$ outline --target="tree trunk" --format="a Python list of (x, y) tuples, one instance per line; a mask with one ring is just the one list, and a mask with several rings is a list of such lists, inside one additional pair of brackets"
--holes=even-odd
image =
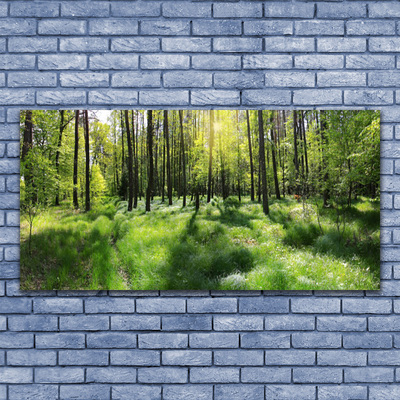
[(59, 171), (59, 161), (60, 151), (62, 143), (62, 138), (64, 127), (65, 129), (64, 122), (64, 110), (60, 110), (60, 118), (59, 135), (58, 146), (57, 146), (55, 163), (57, 176), (57, 188), (55, 202), (55, 206), (59, 206), (60, 202), (59, 201), (60, 192), (59, 194), (60, 189), (59, 186), (60, 182)]
[[(274, 176), (275, 190), (276, 194), (276, 198), (280, 200), (281, 199), (279, 185), (277, 173), (276, 154), (275, 146), (276, 146), (274, 131), (274, 127), (272, 124), (270, 132), (271, 133), (272, 151), (272, 159)], [(273, 118), (273, 117), (273, 113), (271, 117), (271, 123)]]
[(164, 134), (166, 147), (167, 165), (167, 183), (168, 201), (169, 205), (172, 205), (172, 189), (171, 170), (170, 151), (169, 136), (169, 132), (168, 111), (164, 109)]
[(146, 210), (147, 212), (151, 210), (151, 200), (153, 188), (153, 174), (154, 176), (153, 165), (153, 119), (152, 110), (147, 110), (147, 138), (148, 160), (149, 171), (148, 176), (148, 184), (146, 194)]
[(138, 144), (137, 140), (138, 132), (138, 118), (136, 115), (136, 129), (134, 128), (135, 126), (134, 115), (134, 110), (132, 110), (132, 135), (133, 147), (134, 169), (134, 189), (133, 193), (134, 197), (133, 204), (133, 208), (137, 209), (138, 195)]
[(293, 122), (294, 142), (294, 161), (296, 174), (295, 175), (296, 182), (295, 183), (296, 189), (296, 193), (294, 194), (300, 195), (299, 176), (299, 164), (298, 155), (297, 130), (297, 112), (293, 110)]
[(128, 157), (128, 186), (129, 190), (128, 195), (128, 211), (132, 211), (133, 201), (133, 152), (132, 148), (130, 128), (129, 121), (129, 111), (125, 109), (125, 122), (127, 135)]
[(264, 131), (263, 120), (263, 115), (261, 110), (258, 110), (259, 135), (259, 148), (260, 166), (260, 170), (262, 182), (262, 190), (263, 210), (266, 215), (269, 214), (268, 196), (267, 181), (266, 177), (265, 156)]
[(79, 209), (78, 195), (78, 162), (79, 140), (79, 110), (78, 110), (76, 111), (75, 112), (75, 137), (74, 158), (73, 179), (73, 201), (74, 207), (75, 209)]
[(85, 145), (86, 167), (86, 177), (85, 198), (85, 212), (90, 211), (91, 206), (90, 205), (90, 160), (89, 139), (89, 126), (88, 111), (86, 110), (84, 111), (85, 119)]
[(248, 137), (249, 155), (250, 162), (251, 182), (251, 201), (255, 201), (254, 186), (254, 169), (252, 153), (251, 134), (250, 124), (249, 117), (249, 112), (250, 111), (246, 110), (247, 128)]
[(183, 111), (179, 110), (180, 127), (181, 141), (182, 164), (182, 177), (183, 183), (182, 181), (183, 187), (183, 207), (187, 206), (186, 205), (186, 173), (185, 152), (184, 138), (183, 127)]
[(211, 199), (211, 193), (212, 173), (212, 159), (213, 155), (212, 154), (214, 142), (214, 110), (210, 110), (210, 129), (209, 150), (209, 159), (208, 180), (208, 184), (207, 199), (207, 203), (209, 203)]
[[(25, 119), (24, 134), (22, 150), (21, 155), (21, 161), (25, 161), (28, 153), (31, 149), (33, 145), (33, 130), (32, 115), (32, 111), (28, 110), (25, 113)], [(25, 166), (24, 178), (26, 189), (31, 189), (33, 188), (32, 175), (32, 166), (31, 162), (30, 164)], [(35, 197), (32, 192), (30, 194), (32, 202), (36, 202)]]
[(324, 173), (323, 176), (324, 187), (323, 190), (323, 207), (328, 207), (328, 201), (330, 197), (329, 191), (328, 184), (329, 177), (327, 169), (326, 159), (324, 151), (325, 145), (325, 136), (326, 122), (324, 118), (324, 111), (321, 110), (320, 115), (320, 132), (321, 140), (322, 160), (322, 164)]

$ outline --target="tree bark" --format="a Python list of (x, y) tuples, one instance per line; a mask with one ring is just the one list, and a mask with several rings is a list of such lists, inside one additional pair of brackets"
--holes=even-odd
[(246, 110), (247, 128), (248, 137), (249, 155), (250, 162), (251, 182), (251, 201), (255, 201), (254, 186), (254, 169), (252, 151), (251, 137), (251, 133), (249, 117), (249, 112), (250, 111)]
[(134, 184), (133, 197), (134, 195), (133, 204), (133, 208), (137, 209), (138, 195), (138, 145), (137, 141), (138, 131), (138, 119), (136, 115), (136, 129), (135, 131), (134, 110), (132, 110), (132, 131), (133, 151), (134, 173)]
[(263, 120), (263, 115), (261, 110), (258, 110), (259, 135), (259, 148), (260, 166), (260, 170), (262, 182), (262, 192), (263, 210), (266, 215), (269, 214), (268, 194), (266, 174), (265, 157), (264, 131)]
[(131, 135), (129, 121), (129, 111), (125, 109), (125, 123), (127, 135), (128, 157), (128, 186), (129, 190), (128, 195), (128, 211), (132, 211), (133, 201), (133, 152), (131, 140)]
[(185, 152), (185, 146), (183, 128), (183, 111), (179, 110), (180, 127), (181, 141), (182, 164), (182, 177), (183, 183), (182, 181), (183, 187), (183, 207), (187, 206), (186, 205), (186, 173)]
[(296, 185), (295, 183), (296, 189), (296, 193), (294, 194), (300, 195), (299, 178), (299, 164), (298, 155), (297, 130), (297, 112), (293, 110), (293, 122), (294, 142), (294, 161), (296, 174), (295, 172)]
[(210, 129), (209, 150), (209, 159), (208, 180), (208, 184), (207, 199), (207, 203), (209, 203), (211, 199), (211, 194), (212, 174), (212, 159), (213, 155), (212, 154), (214, 142), (214, 110), (210, 110)]
[(73, 201), (74, 207), (75, 209), (79, 209), (78, 195), (78, 162), (79, 140), (79, 110), (78, 110), (76, 111), (75, 112), (75, 137), (74, 158), (73, 179)]
[[(276, 194), (276, 198), (280, 200), (281, 199), (279, 185), (277, 173), (276, 154), (275, 146), (276, 146), (274, 131), (274, 127), (272, 124), (270, 131), (271, 135), (272, 149), (272, 159), (274, 176), (275, 190)], [(271, 123), (273, 119), (273, 113), (271, 117)]]
[(168, 201), (169, 205), (172, 205), (172, 190), (171, 171), (170, 150), (169, 138), (168, 111), (164, 109), (164, 135), (166, 147), (167, 167), (167, 185)]
[(148, 184), (146, 194), (146, 210), (148, 213), (151, 209), (151, 200), (153, 188), (153, 177), (154, 173), (153, 168), (154, 168), (153, 163), (153, 119), (152, 110), (147, 110), (147, 139), (148, 161), (148, 166), (149, 170), (148, 177)]
[(85, 145), (86, 167), (86, 177), (85, 198), (85, 212), (90, 211), (91, 206), (90, 203), (90, 160), (89, 139), (89, 124), (88, 111), (86, 110), (84, 111), (85, 119)]
[(60, 110), (60, 119), (59, 134), (59, 138), (57, 147), (55, 163), (57, 176), (57, 189), (55, 201), (55, 205), (59, 207), (59, 197), (60, 195), (59, 190), (60, 192), (59, 184), (60, 180), (59, 173), (59, 161), (60, 151), (62, 143), (62, 139), (63, 131), (65, 127), (64, 122), (64, 110)]

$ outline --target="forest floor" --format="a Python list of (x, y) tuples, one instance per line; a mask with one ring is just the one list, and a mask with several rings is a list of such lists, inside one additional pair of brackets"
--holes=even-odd
[(181, 201), (174, 200), (174, 205), (170, 207), (156, 198), (152, 203), (152, 212), (144, 213), (144, 202), (140, 200), (138, 209), (127, 213), (127, 203), (112, 199), (107, 199), (87, 213), (74, 212), (65, 205), (44, 211), (34, 219), (31, 256), (28, 249), (29, 225), (21, 215), (21, 290), (67, 289), (116, 290), (196, 290), (200, 289), (239, 290), (378, 290), (380, 282), (380, 217), (379, 202), (363, 198), (353, 202), (352, 207), (346, 211), (345, 233), (340, 234), (336, 226), (337, 212), (334, 208), (321, 209), (318, 214), (316, 204), (309, 200), (305, 205), (292, 199), (270, 200), (270, 216), (263, 215), (261, 205), (246, 198), (240, 203), (235, 197), (224, 201), (214, 199), (211, 204), (201, 203), (200, 210), (196, 212), (192, 203), (183, 210)]

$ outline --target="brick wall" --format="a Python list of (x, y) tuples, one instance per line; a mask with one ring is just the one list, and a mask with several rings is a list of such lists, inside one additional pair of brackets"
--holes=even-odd
[[(0, 395), (0, 399), (240, 399), (400, 399), (400, 228), (400, 114), (399, 29), (400, 3), (396, 1), (214, 1), (49, 1), (0, 1)], [(127, 106), (144, 108), (187, 107), (208, 108), (377, 108), (382, 110), (381, 161), (382, 290), (378, 292), (111, 292), (19, 292), (19, 108), (122, 108)]]

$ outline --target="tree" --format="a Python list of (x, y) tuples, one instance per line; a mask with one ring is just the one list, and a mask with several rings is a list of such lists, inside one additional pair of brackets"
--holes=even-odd
[(250, 178), (251, 192), (250, 190), (251, 201), (255, 201), (254, 190), (254, 170), (253, 161), (252, 150), (251, 137), (251, 133), (249, 116), (249, 112), (247, 109), (246, 112), (247, 129), (248, 137), (249, 156), (250, 168)]
[(258, 110), (259, 137), (259, 151), (260, 165), (260, 169), (262, 184), (262, 192), (263, 210), (266, 215), (270, 214), (269, 213), (268, 195), (267, 182), (266, 174), (265, 159), (265, 149), (264, 136), (263, 115), (262, 110)]
[(74, 207), (75, 209), (79, 209), (78, 195), (78, 163), (79, 141), (79, 110), (75, 110), (75, 145), (74, 149), (73, 180), (73, 201)]
[(182, 206), (185, 207), (186, 205), (186, 173), (185, 152), (185, 144), (183, 126), (183, 111), (179, 109), (179, 114), (181, 142), (181, 147), (182, 167), (182, 175), (183, 183), (182, 181), (183, 187), (183, 202)]
[(271, 137), (272, 155), (273, 170), (274, 176), (275, 189), (276, 197), (279, 201), (281, 199), (277, 172), (276, 153), (276, 142), (274, 132), (273, 117), (273, 113), (275, 112), (271, 112), (271, 122), (270, 133)]
[(128, 157), (128, 185), (129, 189), (128, 202), (128, 211), (132, 211), (133, 201), (133, 194), (134, 196), (133, 189), (133, 152), (131, 139), (131, 135), (129, 123), (129, 114), (128, 110), (125, 110), (125, 122), (127, 135)]
[(210, 110), (210, 128), (209, 149), (209, 158), (208, 179), (208, 184), (207, 199), (207, 203), (209, 203), (211, 199), (211, 195), (212, 175), (212, 159), (213, 155), (214, 135), (214, 110)]
[(172, 206), (172, 187), (171, 172), (170, 151), (169, 135), (168, 116), (168, 111), (164, 109), (164, 138), (166, 146), (167, 166), (167, 184), (168, 200), (168, 204)]
[(147, 114), (147, 142), (148, 164), (148, 182), (146, 194), (146, 210), (148, 213), (151, 209), (151, 200), (153, 188), (154, 167), (153, 164), (153, 111), (148, 109)]
[(85, 177), (86, 186), (85, 187), (85, 210), (86, 212), (90, 211), (91, 206), (90, 203), (90, 159), (89, 126), (89, 121), (88, 112), (86, 109), (84, 112), (85, 134), (85, 158), (86, 162)]

